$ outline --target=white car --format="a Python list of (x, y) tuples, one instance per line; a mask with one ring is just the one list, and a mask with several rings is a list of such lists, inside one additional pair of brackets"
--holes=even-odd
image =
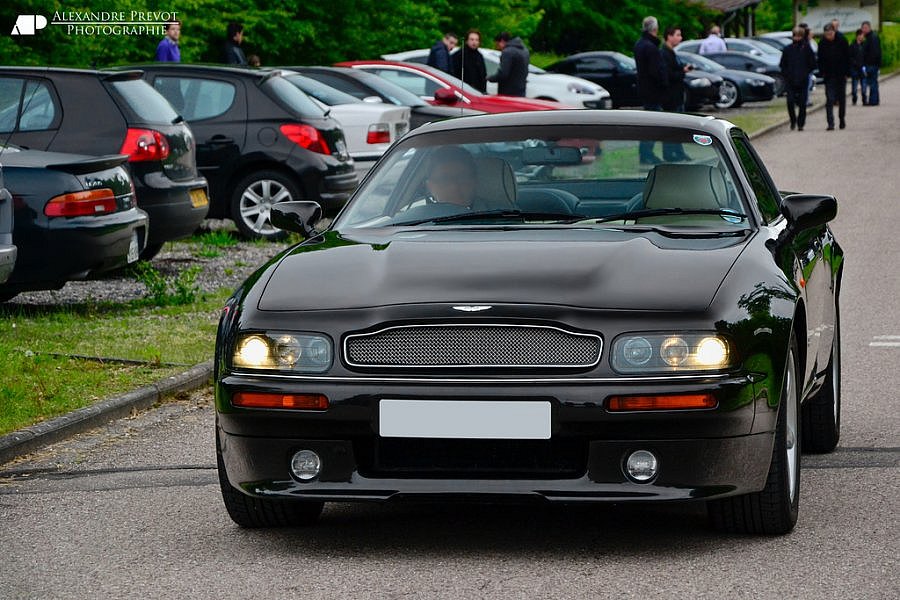
[[(567, 75), (547, 72), (533, 65), (529, 65), (529, 73), (526, 90), (526, 97), (554, 101), (575, 107), (608, 109), (612, 107), (612, 101), (609, 92), (597, 84), (580, 78)], [(426, 63), (430, 49), (420, 49), (398, 53), (382, 55), (382, 59), (407, 62)], [(486, 71), (489, 77), (495, 74), (499, 68), (500, 51), (491, 49), (478, 48), (485, 60)], [(497, 83), (487, 82), (487, 93), (497, 94)], [(454, 53), (459, 49), (454, 49)]]
[(404, 135), (409, 129), (410, 111), (409, 107), (376, 102), (363, 101), (341, 91), (298, 73), (284, 71), (285, 78), (308, 95), (341, 124), (349, 152), (355, 163), (358, 174), (362, 176), (371, 168), (392, 143)]

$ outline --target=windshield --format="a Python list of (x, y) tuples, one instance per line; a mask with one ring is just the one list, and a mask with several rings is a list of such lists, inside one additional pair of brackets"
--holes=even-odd
[(360, 70), (356, 70), (356, 74), (363, 83), (374, 89), (381, 95), (386, 98), (392, 103), (396, 105), (415, 107), (427, 105), (420, 97), (397, 85), (381, 77)]
[(285, 79), (306, 94), (328, 106), (332, 106), (346, 104), (354, 104), (362, 101), (346, 93), (329, 86), (309, 77), (297, 74), (285, 75)]
[[(414, 136), (396, 145), (383, 159), (335, 222), (334, 229), (385, 227), (559, 226), (564, 227), (668, 227), (713, 230), (746, 230), (749, 225), (745, 203), (720, 143), (711, 136), (687, 128), (583, 126), (539, 126), (473, 129)], [(655, 146), (657, 154), (665, 158), (657, 164), (645, 164), (640, 159), (641, 146)]]
[(678, 52), (678, 57), (684, 62), (688, 62), (692, 64), (697, 68), (703, 71), (710, 72), (716, 72), (725, 70), (725, 67), (709, 59), (697, 54), (685, 52)]

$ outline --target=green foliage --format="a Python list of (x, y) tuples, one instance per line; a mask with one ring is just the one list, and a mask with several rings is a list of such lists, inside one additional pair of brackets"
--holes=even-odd
[(885, 25), (880, 32), (880, 39), (882, 47), (883, 61), (882, 63), (884, 67), (888, 67), (900, 65), (900, 24), (893, 24), (891, 25)]
[(767, 0), (757, 5), (755, 21), (756, 25), (756, 30), (761, 33), (788, 30), (792, 28), (794, 24), (793, 19), (793, 0)]
[(195, 301), (200, 290), (195, 283), (197, 275), (200, 271), (200, 267), (195, 265), (178, 273), (175, 277), (166, 277), (148, 262), (142, 261), (134, 266), (132, 271), (136, 279), (145, 285), (148, 291), (146, 299), (148, 304), (159, 306), (177, 306), (190, 304)]

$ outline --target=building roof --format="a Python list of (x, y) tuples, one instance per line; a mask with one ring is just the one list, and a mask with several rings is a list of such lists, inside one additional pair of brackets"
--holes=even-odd
[(720, 11), (724, 13), (732, 12), (744, 8), (748, 6), (760, 4), (763, 0), (703, 0), (702, 4), (710, 9)]

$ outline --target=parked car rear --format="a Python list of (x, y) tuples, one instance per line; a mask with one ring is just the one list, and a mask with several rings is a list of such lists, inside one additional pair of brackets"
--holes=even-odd
[(0, 285), (0, 300), (6, 300), (23, 291), (59, 289), (69, 280), (85, 279), (136, 262), (148, 239), (148, 214), (136, 206), (134, 186), (127, 167), (128, 155), (91, 156), (20, 149), (0, 146), (5, 183), (12, 197), (13, 213), (13, 242), (17, 248), (15, 266), (7, 281)]
[(13, 241), (13, 215), (12, 198), (4, 183), (2, 164), (0, 162), (0, 284), (6, 281), (12, 272), (15, 265), (17, 253), (17, 248)]
[(239, 231), (246, 237), (274, 239), (285, 235), (269, 220), (269, 209), (273, 203), (294, 200), (318, 201), (330, 215), (336, 213), (359, 183), (340, 124), (305, 94), (287, 81), (280, 70), (255, 70), (225, 67), (160, 63), (140, 66), (144, 79), (160, 92), (189, 123), (197, 138), (197, 162), (210, 187), (210, 217), (233, 219)]
[(5, 141), (30, 149), (100, 155), (115, 153), (126, 154), (136, 190), (138, 205), (150, 215), (152, 225), (142, 258), (150, 258), (158, 252), (164, 242), (188, 236), (194, 231), (206, 215), (208, 208), (207, 183), (197, 172), (192, 132), (163, 97), (142, 81), (140, 72), (130, 71), (110, 72), (87, 70), (38, 67), (0, 67), (0, 133)]

